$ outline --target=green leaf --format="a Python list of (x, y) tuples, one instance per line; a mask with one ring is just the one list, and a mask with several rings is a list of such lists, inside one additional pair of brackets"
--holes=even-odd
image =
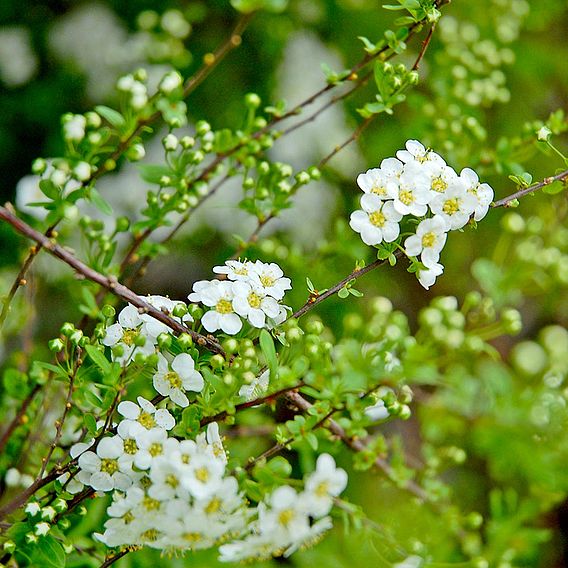
[(55, 201), (59, 196), (61, 191), (59, 187), (54, 184), (52, 180), (46, 179), (42, 179), (39, 183), (39, 187), (42, 192), (50, 199)]
[(97, 429), (96, 420), (93, 414), (87, 413), (85, 414), (84, 415), (83, 420), (84, 424), (87, 429), (89, 434), (94, 436), (97, 431)]
[(27, 395), (28, 389), (27, 382), (28, 378), (26, 374), (14, 368), (5, 369), (3, 376), (3, 384), (6, 394), (17, 399), (22, 399)]
[(159, 184), (163, 176), (167, 176), (171, 177), (173, 173), (171, 169), (167, 166), (163, 165), (145, 164), (139, 164), (138, 167), (140, 174), (141, 178), (145, 181), (149, 183), (155, 184)]
[(286, 9), (289, 0), (231, 0), (231, 4), (234, 9), (242, 13), (250, 13), (259, 10), (264, 10), (275, 13), (281, 12)]
[(97, 189), (93, 187), (90, 192), (90, 200), (96, 208), (100, 210), (103, 213), (107, 215), (113, 215), (113, 211), (110, 205), (100, 194)]
[(119, 130), (125, 125), (125, 120), (123, 116), (117, 111), (106, 106), (102, 105), (95, 106), (95, 111), (99, 114), (113, 126)]
[(30, 557), (34, 568), (61, 568), (65, 567), (66, 561), (66, 556), (63, 547), (56, 539), (49, 535), (41, 538), (33, 545), (33, 551)]
[(92, 345), (86, 345), (85, 349), (92, 361), (101, 369), (104, 374), (111, 373), (112, 369), (112, 364), (105, 356), (96, 346)]
[(349, 296), (349, 292), (348, 288), (344, 287), (342, 287), (338, 292), (339, 299), (340, 298), (344, 299), (347, 298)]
[(260, 346), (263, 353), (265, 357), (270, 370), (270, 378), (271, 380), (275, 379), (278, 364), (277, 359), (276, 351), (273, 339), (269, 332), (267, 330), (263, 329), (260, 334), (259, 339)]
[(315, 290), (315, 288), (312, 282), (309, 277), (306, 277), (306, 279), (307, 287), (310, 292), (314, 292)]

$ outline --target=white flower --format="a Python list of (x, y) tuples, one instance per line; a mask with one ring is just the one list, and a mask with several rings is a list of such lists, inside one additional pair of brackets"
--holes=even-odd
[(394, 198), (394, 207), (398, 213), (405, 215), (410, 214), (419, 217), (423, 216), (427, 211), (427, 205), (431, 199), (430, 190), (430, 181), (428, 176), (420, 165), (415, 163), (405, 164), (404, 170), (399, 179), (399, 184), (395, 185), (389, 186), (390, 197)]
[(437, 215), (432, 218), (421, 221), (417, 228), (416, 234), (407, 238), (405, 242), (405, 253), (409, 256), (416, 256), (421, 255), (421, 260), (424, 265), (428, 267), (437, 263), (439, 259), (441, 251), (446, 243), (447, 235), (447, 228), (445, 220), (441, 216)]
[[(186, 324), (194, 321), (191, 315), (187, 313), (181, 318), (172, 315), (174, 308), (178, 305), (184, 305), (184, 302), (177, 300), (172, 300), (168, 297), (157, 295), (147, 295), (139, 298), (179, 322)], [(167, 333), (172, 331), (166, 324), (159, 321), (150, 315), (142, 313), (139, 318), (144, 322), (144, 333), (151, 338), (153, 342), (162, 333)]]
[(153, 460), (149, 474), (152, 484), (148, 489), (149, 496), (160, 501), (170, 500), (177, 496), (185, 499), (189, 496), (187, 492), (182, 486), (181, 482), (184, 472), (180, 466), (170, 459), (169, 455), (165, 456), (163, 455)]
[(152, 403), (141, 396), (137, 397), (138, 405), (130, 401), (124, 401), (119, 404), (117, 410), (125, 419), (120, 422), (118, 426), (118, 434), (123, 438), (128, 438), (132, 436), (133, 426), (135, 435), (141, 429), (150, 430), (154, 428), (162, 428), (165, 430), (171, 430), (175, 425), (175, 420), (168, 410), (164, 409), (156, 409)]
[(79, 481), (99, 491), (110, 491), (114, 489), (127, 490), (132, 484), (132, 478), (127, 474), (131, 469), (129, 460), (124, 455), (122, 439), (118, 436), (114, 436), (101, 439), (97, 446), (96, 452), (86, 451), (79, 456), (78, 463), (80, 470), (77, 476)]
[(359, 210), (352, 212), (350, 219), (350, 225), (352, 229), (361, 234), (362, 241), (368, 245), (375, 245), (380, 244), (383, 240), (386, 242), (392, 242), (399, 236), (400, 230), (398, 223), (402, 218), (402, 214), (396, 211), (392, 201), (383, 202), (377, 195), (371, 194), (364, 194), (361, 199), (361, 204), (363, 211)]
[(233, 282), (229, 281), (219, 281), (215, 280), (209, 282), (201, 281), (194, 284), (193, 288), (194, 292), (187, 297), (192, 301), (199, 301), (205, 305), (214, 308), (203, 315), (201, 322), (207, 331), (213, 332), (219, 329), (228, 334), (233, 335), (239, 332), (242, 327), (242, 321), (235, 312), (232, 301), (234, 297)]
[(445, 192), (452, 181), (456, 179), (458, 176), (454, 169), (445, 164), (434, 161), (435, 162), (426, 162), (422, 167), (422, 171), (428, 175), (430, 182), (431, 198), (435, 197), (437, 194)]
[(459, 177), (451, 183), (446, 192), (433, 198), (430, 203), (430, 207), (433, 213), (441, 216), (446, 222), (448, 229), (458, 229), (463, 227), (469, 220), (469, 218), (478, 204), (476, 197), (467, 191), (463, 182)]
[(165, 149), (169, 151), (173, 151), (177, 148), (179, 143), (178, 139), (175, 135), (170, 133), (165, 138), (164, 136), (163, 142), (162, 140)]
[(267, 370), (259, 376), (254, 378), (254, 380), (249, 384), (243, 384), (239, 390), (238, 395), (245, 398), (248, 401), (253, 400), (260, 397), (268, 390), (269, 382), (269, 370)]
[(419, 142), (415, 140), (408, 140), (405, 145), (406, 149), (397, 151), (396, 156), (398, 159), (406, 164), (410, 163), (414, 161), (420, 164), (428, 162), (435, 162), (445, 164), (444, 160), (436, 153), (427, 149)]
[(469, 193), (475, 197), (477, 201), (474, 211), (474, 217), (475, 221), (479, 221), (485, 217), (488, 211), (490, 205), (494, 197), (493, 189), (486, 183), (479, 183), (479, 179), (475, 171), (469, 168), (465, 168), (460, 172), (460, 177), (464, 183), (468, 193)]
[(40, 513), (41, 509), (41, 507), (39, 503), (35, 501), (29, 501), (24, 510), (27, 514), (31, 516), (35, 516)]
[(63, 129), (63, 134), (65, 139), (69, 141), (79, 142), (84, 138), (85, 134), (86, 123), (87, 123), (85, 116), (81, 115), (68, 115), (64, 118)]
[(408, 557), (402, 561), (397, 563), (393, 565), (393, 568), (420, 568), (423, 562), (423, 559), (417, 556), (413, 555), (413, 556)]
[(258, 260), (251, 266), (250, 275), (251, 282), (263, 288), (266, 295), (271, 296), (277, 300), (281, 300), (284, 296), (286, 291), (292, 288), (290, 279), (283, 276), (283, 272), (277, 263), (264, 263)]
[(150, 430), (141, 430), (137, 432), (136, 441), (139, 448), (138, 452), (134, 456), (134, 465), (140, 469), (146, 470), (153, 466), (153, 462), (160, 457), (169, 454), (177, 449), (179, 442), (174, 438), (168, 438), (167, 433), (163, 428), (154, 428)]
[(227, 462), (227, 458), (221, 437), (220, 437), (218, 424), (215, 422), (213, 422), (208, 425), (206, 433), (206, 440), (209, 447), (214, 457), (224, 464), (228, 463)]
[(393, 157), (388, 157), (390, 158), (383, 159), (380, 165), (380, 169), (389, 179), (398, 180), (404, 168), (404, 164), (398, 159)]
[(419, 282), (424, 288), (428, 290), (435, 282), (437, 277), (443, 273), (444, 268), (442, 264), (437, 263), (432, 266), (417, 272)]
[(308, 531), (300, 538), (295, 540), (292, 545), (287, 548), (283, 555), (286, 559), (297, 550), (304, 546), (310, 546), (315, 544), (321, 539), (323, 534), (332, 528), (333, 524), (330, 517), (323, 517), (309, 527)]
[(263, 507), (259, 505), (259, 525), (262, 529), (263, 533), (271, 535), (276, 540), (282, 543), (282, 546), (287, 546), (296, 540), (303, 539), (309, 530), (309, 519), (303, 507), (303, 504), (296, 490), (289, 486), (284, 485), (276, 489), (270, 496), (269, 501), (270, 508)]
[(224, 266), (217, 266), (213, 268), (213, 272), (217, 274), (226, 274), (229, 280), (242, 280), (246, 281), (250, 279), (250, 274), (253, 264), (251, 261), (245, 260), (246, 261), (227, 260)]
[(379, 198), (384, 200), (389, 199), (389, 192), (387, 188), (393, 185), (396, 187), (398, 181), (394, 180), (379, 168), (371, 168), (364, 173), (357, 176), (357, 185), (366, 193), (370, 193), (378, 196)]
[(348, 478), (347, 473), (342, 468), (337, 468), (333, 457), (328, 454), (321, 454), (318, 458), (316, 464), (316, 471), (309, 475), (305, 482), (305, 489), (301, 496), (301, 501), (306, 512), (310, 515), (316, 517), (321, 517), (327, 514), (331, 509), (333, 504), (332, 497), (338, 496), (346, 487)]
[[(139, 313), (137, 308), (129, 304), (119, 313), (118, 322), (110, 326), (106, 330), (106, 334), (102, 341), (103, 345), (111, 347), (120, 345), (123, 351), (121, 355), (113, 355), (113, 360), (117, 361), (122, 365), (130, 361), (138, 353), (148, 355), (154, 352), (154, 342), (145, 334), (143, 325), (145, 321)], [(143, 345), (137, 345), (139, 337), (144, 337), (145, 341)]]
[(176, 89), (182, 85), (183, 80), (179, 72), (175, 71), (171, 71), (164, 76), (160, 82), (159, 87), (160, 91), (165, 94), (169, 94)]
[(182, 481), (183, 487), (189, 491), (191, 495), (198, 499), (204, 499), (214, 494), (220, 485), (225, 469), (223, 462), (210, 455), (200, 453), (193, 456), (185, 471)]
[(204, 383), (202, 375), (194, 369), (195, 362), (190, 355), (186, 353), (181, 353), (175, 357), (170, 366), (163, 355), (159, 354), (157, 373), (153, 377), (153, 385), (157, 392), (167, 397), (180, 406), (185, 407), (189, 406), (189, 400), (183, 391), (192, 391), (199, 392), (203, 389)]
[(276, 318), (280, 312), (280, 308), (277, 301), (272, 297), (267, 295), (266, 289), (261, 286), (242, 281), (237, 281), (233, 283), (234, 297), (232, 303), (235, 312), (242, 317), (247, 319), (254, 327), (263, 328), (266, 322), (266, 318)]
[(49, 523), (45, 522), (41, 522), (37, 524), (36, 523), (34, 531), (37, 536), (45, 536), (50, 531), (50, 527)]

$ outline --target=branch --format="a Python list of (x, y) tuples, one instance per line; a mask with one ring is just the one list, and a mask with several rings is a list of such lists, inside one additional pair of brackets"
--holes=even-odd
[(566, 170), (554, 176), (544, 178), (541, 182), (536, 183), (526, 188), (524, 188), (514, 193), (491, 204), (491, 207), (495, 208), (500, 207), (509, 207), (511, 202), (511, 201), (532, 193), (557, 181), (561, 181), (568, 178), (568, 170)]
[(42, 245), (49, 253), (63, 261), (84, 277), (100, 285), (115, 295), (137, 307), (143, 312), (147, 314), (168, 326), (175, 332), (189, 334), (196, 343), (206, 348), (210, 351), (225, 356), (224, 351), (216, 340), (202, 335), (190, 329), (143, 300), (135, 293), (112, 277), (108, 277), (94, 270), (85, 264), (65, 249), (41, 233), (35, 230), (13, 214), (6, 207), (0, 206), (0, 218), (12, 225), (18, 232)]

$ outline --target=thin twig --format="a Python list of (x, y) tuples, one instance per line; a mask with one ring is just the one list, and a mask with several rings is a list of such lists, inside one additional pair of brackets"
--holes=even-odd
[(500, 207), (508, 207), (511, 201), (532, 193), (557, 181), (561, 181), (568, 178), (568, 170), (566, 170), (554, 176), (546, 177), (541, 181), (518, 191), (491, 204), (491, 207), (495, 208)]

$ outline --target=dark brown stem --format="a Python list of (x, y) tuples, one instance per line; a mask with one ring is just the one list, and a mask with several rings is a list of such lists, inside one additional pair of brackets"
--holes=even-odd
[(123, 557), (130, 552), (130, 549), (126, 548), (111, 556), (107, 557), (103, 563), (101, 564), (100, 568), (106, 568), (110, 566), (119, 560)]

